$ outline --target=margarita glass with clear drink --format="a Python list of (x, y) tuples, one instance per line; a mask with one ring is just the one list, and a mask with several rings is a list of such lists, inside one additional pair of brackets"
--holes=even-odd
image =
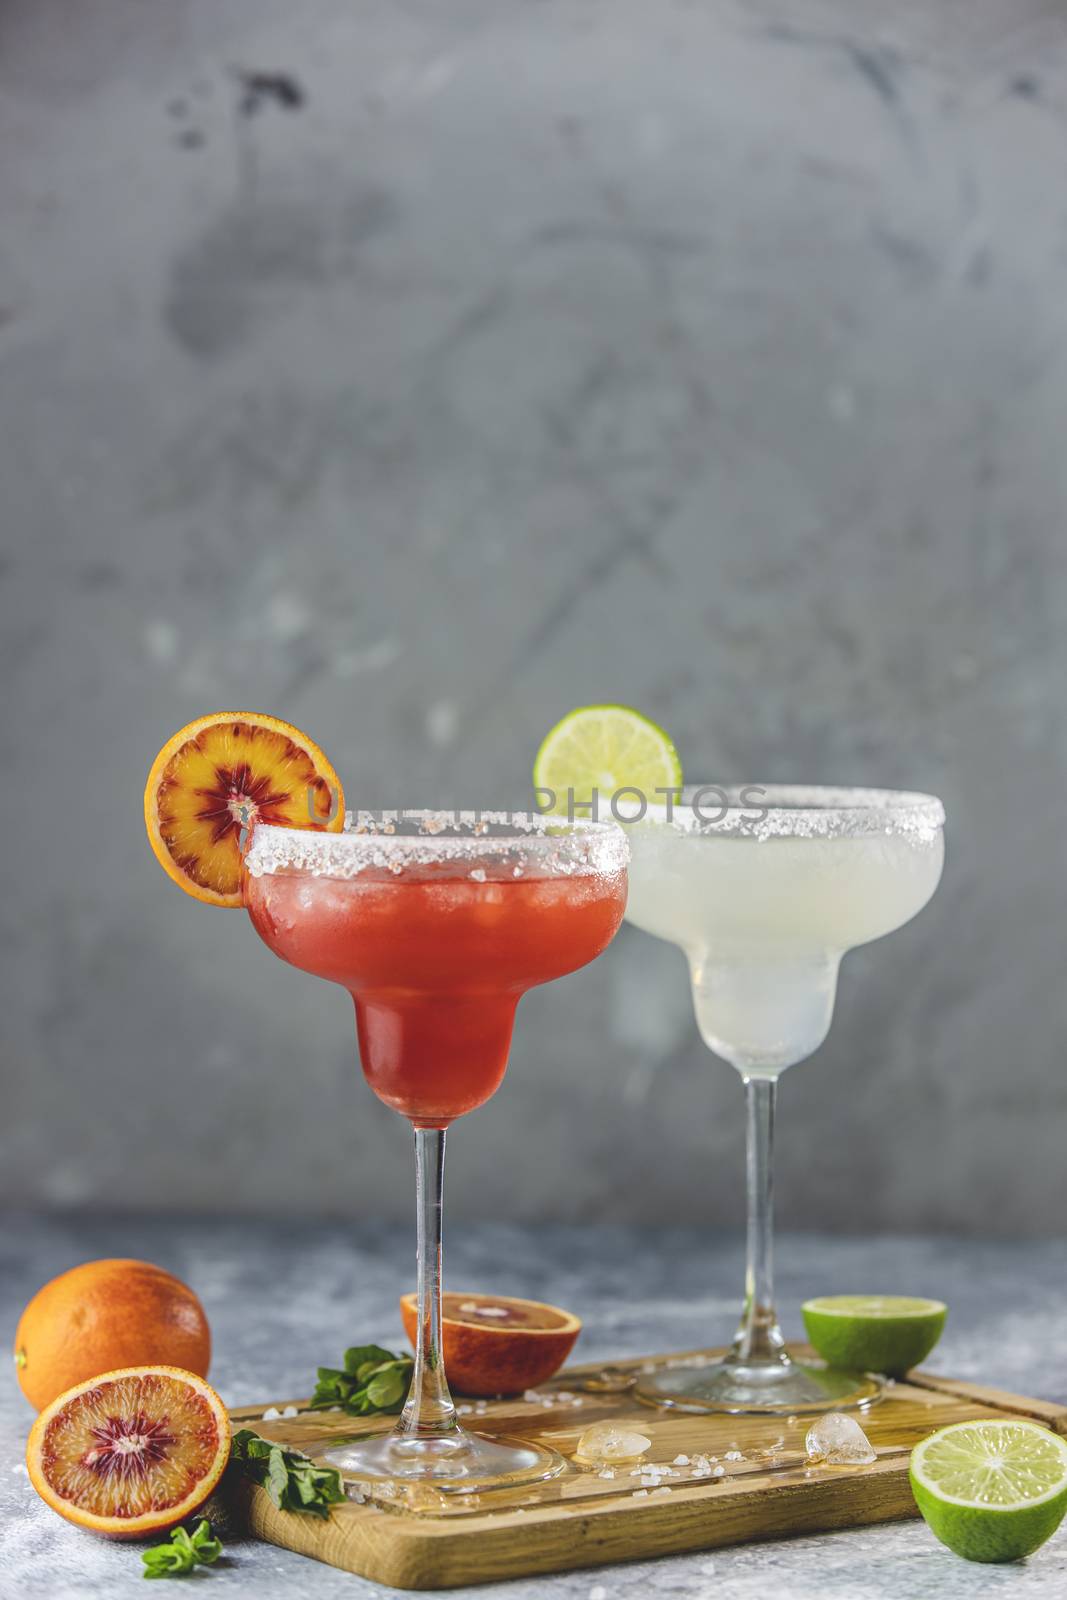
[(747, 1112), (747, 1265), (744, 1310), (732, 1348), (719, 1363), (672, 1368), (641, 1381), (637, 1393), (651, 1402), (697, 1411), (809, 1412), (863, 1405), (877, 1397), (881, 1386), (869, 1376), (799, 1364), (787, 1354), (774, 1307), (772, 1258), (773, 1128), (778, 1074), (818, 1049), (830, 1028), (840, 961), (845, 951), (890, 933), (919, 912), (937, 888), (943, 864), (943, 807), (935, 797), (901, 792), (813, 787), (744, 786), (726, 790), (708, 785), (686, 788), (671, 807), (650, 807), (628, 830), (631, 858), (627, 921), (680, 947), (688, 957), (697, 1022), (706, 1046), (738, 1069), (745, 1085)]
[(324, 1458), (353, 1477), (430, 1482), (436, 1489), (468, 1493), (552, 1477), (565, 1465), (557, 1452), (520, 1441), (468, 1432), (459, 1426), (446, 1380), (441, 1345), (441, 1222), (445, 1131), (453, 1120), (489, 1100), (504, 1076), (517, 1003), (526, 990), (580, 968), (598, 956), (617, 931), (625, 906), (628, 850), (625, 835), (614, 823), (561, 823), (545, 817), (462, 812), (405, 811), (355, 814), (341, 834), (258, 825), (245, 858), (245, 902), (255, 929), (279, 958), (347, 989), (354, 998), (361, 1062), (368, 1082), (379, 1098), (409, 1119), (415, 1129), (418, 1243), (418, 1339), (410, 1394), (394, 1431), (343, 1441)]

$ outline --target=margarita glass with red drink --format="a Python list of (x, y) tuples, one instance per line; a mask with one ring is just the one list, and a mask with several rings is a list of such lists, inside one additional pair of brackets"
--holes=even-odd
[(326, 1459), (355, 1477), (430, 1481), (438, 1489), (468, 1492), (551, 1477), (564, 1466), (557, 1453), (524, 1442), (475, 1434), (459, 1427), (446, 1379), (441, 1348), (441, 1208), (445, 1131), (453, 1120), (489, 1100), (504, 1076), (517, 1003), (526, 990), (574, 971), (600, 955), (621, 923), (626, 899), (627, 841), (617, 825), (487, 813), (406, 811), (354, 814), (341, 834), (257, 825), (246, 856), (245, 901), (256, 931), (279, 958), (346, 988), (353, 995), (363, 1073), (378, 1097), (410, 1120), (416, 1130), (419, 1332), (410, 1395), (393, 1433), (355, 1438), (328, 1452)]

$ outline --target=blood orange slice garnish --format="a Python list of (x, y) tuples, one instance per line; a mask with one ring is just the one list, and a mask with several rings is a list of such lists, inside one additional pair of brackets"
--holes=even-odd
[(188, 894), (220, 906), (241, 906), (241, 855), (255, 821), (322, 831), (340, 831), (344, 823), (344, 799), (338, 775), (320, 748), (296, 727), (265, 714), (226, 712), (203, 717), (185, 726), (164, 745), (151, 767), (145, 791), (145, 818), (149, 842), (163, 868)]
[(132, 1539), (158, 1533), (175, 1526), (202, 1506), (217, 1484), (229, 1458), (231, 1433), (228, 1415), (217, 1393), (202, 1379), (177, 1367), (129, 1367), (96, 1377), (67, 1391), (42, 1411), (31, 1429), (27, 1449), (27, 1468), (34, 1488), (50, 1507), (79, 1526), (111, 1537)]

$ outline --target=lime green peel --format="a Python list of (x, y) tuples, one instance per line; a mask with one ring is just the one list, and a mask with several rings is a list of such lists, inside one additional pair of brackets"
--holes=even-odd
[(875, 1295), (840, 1295), (811, 1299), (801, 1307), (808, 1340), (830, 1367), (880, 1373), (897, 1378), (922, 1362), (936, 1346), (944, 1327), (948, 1308), (940, 1301), (911, 1297)]

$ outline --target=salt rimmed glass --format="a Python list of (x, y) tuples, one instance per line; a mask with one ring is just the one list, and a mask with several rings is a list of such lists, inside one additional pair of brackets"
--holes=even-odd
[(831, 1024), (839, 962), (847, 950), (891, 932), (920, 911), (937, 888), (943, 861), (943, 806), (933, 796), (893, 791), (750, 785), (724, 788), (708, 784), (688, 787), (671, 806), (632, 807), (630, 886), (626, 920), (679, 946), (688, 957), (698, 1027), (707, 1046), (741, 1072), (746, 1091), (748, 1227), (745, 1301), (740, 1326), (728, 1356), (714, 1364), (688, 1362), (640, 1380), (637, 1393), (650, 1403), (694, 1411), (804, 1413), (869, 1405), (882, 1391), (877, 1378), (794, 1361), (786, 1351), (773, 1302), (773, 1126), (779, 1073), (819, 1048)]
[(418, 1337), (410, 1392), (394, 1431), (340, 1439), (322, 1458), (349, 1476), (467, 1494), (549, 1478), (563, 1470), (564, 1460), (550, 1448), (462, 1429), (448, 1388), (441, 1345), (441, 1228), (445, 1130), (455, 1118), (486, 1102), (503, 1079), (517, 1001), (527, 989), (577, 969), (595, 958), (616, 933), (625, 907), (628, 844), (618, 825), (502, 813), (422, 811), (352, 813), (341, 834), (257, 825), (245, 859), (244, 899), (256, 930), (278, 957), (347, 988), (355, 1001), (361, 1063), (374, 1093), (413, 1122), (416, 1145)]

